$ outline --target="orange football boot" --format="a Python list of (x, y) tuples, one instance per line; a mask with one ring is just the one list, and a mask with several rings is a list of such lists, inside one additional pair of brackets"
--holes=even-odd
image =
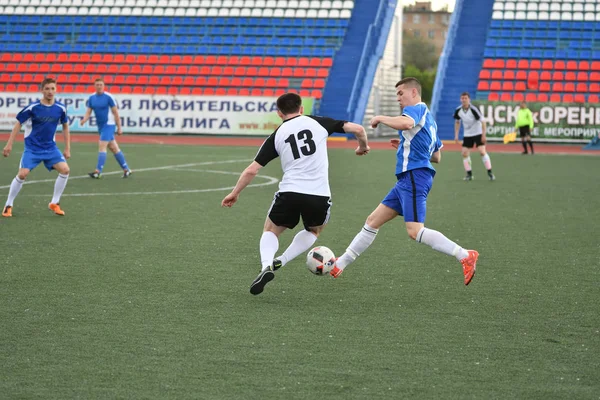
[(463, 267), (464, 281), (465, 286), (469, 284), (474, 276), (476, 271), (476, 263), (478, 259), (479, 253), (474, 250), (468, 250), (468, 256), (464, 258), (460, 261)]
[(54, 204), (50, 203), (48, 206), (50, 210), (54, 212), (56, 215), (63, 216), (65, 215), (65, 212), (60, 208), (59, 204)]

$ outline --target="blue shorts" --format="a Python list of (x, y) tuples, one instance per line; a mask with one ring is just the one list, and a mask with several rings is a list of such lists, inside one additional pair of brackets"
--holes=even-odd
[(114, 136), (116, 129), (116, 125), (103, 125), (105, 126), (99, 128), (100, 140), (101, 141), (110, 141), (114, 140)]
[(27, 149), (23, 152), (20, 163), (20, 168), (26, 168), (32, 170), (36, 167), (42, 162), (43, 162), (46, 168), (50, 171), (52, 170), (54, 165), (60, 162), (67, 162), (63, 155), (58, 148), (46, 151), (41, 151), (35, 152)]
[(428, 194), (431, 189), (435, 172), (428, 168), (421, 168), (413, 170), (407, 171), (397, 175), (398, 180), (396, 184), (384, 199), (382, 203), (398, 212), (404, 218), (405, 222), (417, 222), (424, 223), (426, 215), (426, 203)]

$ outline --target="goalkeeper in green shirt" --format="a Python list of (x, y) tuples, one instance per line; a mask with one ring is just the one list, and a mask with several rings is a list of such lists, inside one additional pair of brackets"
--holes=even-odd
[(526, 102), (521, 102), (519, 111), (518, 111), (516, 123), (516, 128), (519, 132), (524, 150), (522, 154), (528, 154), (527, 144), (529, 144), (531, 150), (531, 154), (534, 154), (533, 144), (531, 140), (531, 131), (533, 130), (534, 124), (532, 112), (527, 107)]

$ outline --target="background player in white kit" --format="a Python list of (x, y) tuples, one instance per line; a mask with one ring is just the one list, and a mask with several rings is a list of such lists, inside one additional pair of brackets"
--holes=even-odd
[[(264, 142), (254, 160), (242, 173), (233, 191), (222, 200), (222, 207), (230, 207), (236, 203), (242, 190), (251, 182), (261, 168), (277, 157), (281, 157), (281, 164), (284, 174), (267, 216), (260, 242), (260, 250), (262, 270), (250, 287), (250, 292), (254, 295), (260, 294), (267, 283), (274, 279), (274, 271), (304, 252), (310, 249), (328, 221), (330, 213), (331, 197), (328, 174), (327, 137), (334, 132), (345, 132), (354, 134), (360, 143), (355, 153), (360, 156), (368, 153), (369, 149), (366, 133), (362, 126), (354, 123), (315, 116), (304, 116), (300, 95), (288, 92), (277, 99), (278, 116), (284, 121)], [(278, 237), (287, 229), (293, 229), (298, 223), (301, 217), (305, 228), (297, 234), (290, 245), (281, 256), (275, 259), (275, 255), (279, 247)]]
[(455, 141), (458, 141), (460, 126), (462, 122), (464, 133), (462, 148), (463, 163), (466, 173), (464, 180), (469, 181), (473, 179), (471, 166), (470, 149), (475, 145), (479, 151), (483, 163), (487, 171), (489, 179), (493, 181), (495, 177), (492, 171), (491, 161), (489, 155), (487, 154), (485, 145), (486, 141), (486, 126), (479, 109), (470, 103), (470, 96), (468, 92), (463, 92), (460, 98), (461, 102), (461, 106), (457, 107), (454, 114), (455, 124)]

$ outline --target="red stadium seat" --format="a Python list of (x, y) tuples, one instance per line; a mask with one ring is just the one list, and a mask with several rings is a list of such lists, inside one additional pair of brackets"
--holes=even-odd
[(158, 86), (155, 90), (155, 94), (160, 95), (166, 95), (167, 93), (167, 87), (163, 86)]
[(277, 80), (274, 78), (269, 78), (268, 80), (267, 78), (266, 85), (268, 87), (276, 87), (277, 85)]
[(137, 81), (137, 77), (134, 75), (127, 75), (125, 79), (125, 83), (128, 85), (135, 85)]
[(480, 80), (485, 79), (490, 79), (491, 77), (490, 71), (485, 69), (483, 70), (481, 70), (479, 74), (479, 78)]
[(588, 61), (580, 61), (578, 66), (578, 70), (587, 71), (590, 69), (590, 65)]
[(68, 93), (74, 92), (74, 86), (70, 84), (65, 84), (67, 85), (62, 85), (61, 88), (62, 91)]
[(282, 67), (286, 65), (286, 59), (282, 57), (276, 57), (275, 60), (275, 64), (273, 65), (277, 66)]
[(183, 76), (173, 76), (171, 79), (171, 85), (174, 86), (178, 87), (183, 85)]
[(536, 71), (530, 71), (528, 74), (528, 79), (526, 80), (535, 82), (539, 81), (539, 73)]
[(293, 68), (287, 67), (283, 68), (282, 67), (282, 71), (281, 76), (284, 77), (293, 77)]
[(565, 80), (570, 81), (574, 81), (576, 80), (576, 76), (575, 72), (569, 71), (570, 72), (566, 72), (565, 76)]
[(600, 84), (596, 83), (591, 83), (589, 87), (589, 91), (592, 93), (600, 93)]
[(306, 76), (306, 70), (303, 68), (294, 68), (293, 70), (293, 74), (292, 76), (296, 78), (301, 78)]
[(589, 73), (581, 71), (583, 72), (578, 72), (576, 78), (577, 81), (582, 81), (586, 82), (590, 79), (589, 78), (588, 74)]
[(135, 86), (133, 89), (133, 94), (143, 94), (144, 92), (144, 88), (141, 86)]
[(270, 97), (274, 96), (274, 90), (272, 89), (263, 89), (263, 96)]
[(17, 90), (17, 86), (15, 84), (11, 83), (10, 83), (5, 86), (7, 92), (16, 92)]
[(301, 83), (301, 88), (312, 88), (314, 87), (314, 83), (312, 79), (303, 79)]
[(561, 92), (564, 90), (563, 83), (561, 82), (554, 82), (552, 85), (552, 91), (555, 92)]
[(116, 75), (114, 79), (114, 83), (118, 85), (124, 85), (125, 83), (125, 75)]
[(159, 64), (161, 64), (165, 65), (170, 63), (170, 56), (166, 55), (160, 55), (158, 60)]
[[(327, 69), (323, 68), (319, 68), (317, 71), (317, 77), (321, 78), (325, 78), (328, 77), (329, 73), (329, 72)], [(311, 70), (312, 70), (312, 68), (308, 69)], [(308, 75), (306, 76), (310, 76), (312, 75)]]
[(481, 81), (478, 83), (477, 90), (484, 91), (490, 90), (489, 89), (489, 83), (486, 81)]
[(251, 65), (256, 67), (259, 66), (263, 65), (263, 58), (260, 56), (253, 56), (251, 60)]
[(562, 70), (566, 69), (566, 65), (564, 61), (562, 60), (556, 60), (554, 64), (554, 69), (558, 70)]
[[(114, 59), (114, 58), (113, 54), (103, 54), (102, 57), (101, 62), (104, 63), (112, 63)], [(125, 59), (121, 59), (120, 62), (123, 62), (124, 60)], [(123, 57), (123, 55), (118, 55), (121, 57)]]
[(193, 56), (189, 55), (183, 55), (181, 61), (181, 63), (185, 65), (189, 65), (193, 63)]
[(238, 88), (232, 87), (226, 89), (226, 95), (231, 96), (237, 96), (238, 94)]
[(590, 75), (590, 81), (596, 82), (600, 82), (600, 72), (592, 72)]
[(574, 96), (571, 94), (565, 94), (563, 97), (562, 101), (565, 102), (574, 102)]
[(305, 89), (301, 89), (303, 90), (300, 90), (299, 95), (302, 97), (309, 97), (310, 95), (310, 91)]
[(564, 91), (567, 92), (575, 92), (575, 84), (572, 82), (566, 82), (564, 86)]
[(289, 87), (289, 80), (285, 78), (284, 78), (277, 80), (277, 87), (280, 88), (285, 88)]
[(194, 76), (186, 76), (184, 80), (183, 85), (188, 86), (194, 86), (195, 79)]
[(245, 87), (250, 87), (254, 86), (254, 79), (250, 77), (245, 77), (244, 79), (243, 77), (242, 86)]
[[(198, 66), (194, 65), (190, 66), (189, 66), (188, 70), (188, 74), (193, 76), (195, 75), (199, 75), (200, 73), (200, 69)], [(144, 68), (145, 70), (145, 67)]]
[(286, 66), (291, 67), (293, 67), (297, 66), (298, 62), (299, 61), (295, 58), (287, 58), (286, 61)]
[(506, 60), (506, 64), (505, 68), (510, 69), (516, 69), (517, 67), (517, 61), (513, 59), (508, 59), (510, 60)]
[(505, 70), (503, 75), (503, 79), (506, 80), (514, 80), (515, 78), (515, 72), (512, 70)]
[(560, 102), (561, 100), (561, 95), (556, 93), (552, 94), (550, 96), (549, 102)]
[(257, 88), (253, 88), (251, 91), (251, 96), (262, 96), (263, 92), (262, 93), (262, 89)]
[[(574, 71), (578, 70), (578, 66), (576, 61), (575, 61), (569, 60), (571, 61), (567, 61), (566, 65), (566, 69), (569, 70)], [(556, 68), (558, 68), (557, 66)]]
[(174, 75), (176, 72), (177, 68), (173, 65), (166, 65), (165, 69), (165, 73), (168, 75)]
[(144, 94), (154, 94), (155, 92), (155, 87), (153, 86), (146, 86), (144, 89)]
[[(242, 84), (242, 78), (238, 77), (233, 77), (235, 78), (232, 78), (229, 84), (232, 86), (240, 87)], [(226, 78), (224, 79), (229, 79), (227, 78)]]
[(266, 82), (264, 78), (260, 77), (256, 78), (255, 78), (254, 82), (254, 86), (258, 88), (262, 88), (266, 86)]
[(515, 86), (515, 90), (519, 92), (523, 92), (527, 90), (525, 82), (516, 82)]
[(591, 70), (594, 71), (600, 71), (600, 61), (593, 61), (591, 65)]
[[(46, 54), (42, 53), (38, 53), (34, 55), (34, 60), (35, 62), (40, 63), (46, 62)], [(2, 60), (3, 62), (5, 61), (3, 60)], [(10, 61), (9, 59), (8, 61)]]
[(298, 63), (297, 66), (300, 67), (306, 67), (310, 66), (310, 62), (309, 58), (305, 57), (301, 57), (298, 59)]
[[(252, 60), (250, 56), (242, 56), (239, 60), (238, 64), (244, 66), (252, 65), (251, 64)], [(232, 64), (231, 62), (230, 64)]]
[(529, 65), (529, 69), (538, 70), (536, 69), (541, 69), (541, 64), (540, 60), (531, 60), (530, 64)]
[(550, 72), (548, 71), (542, 71), (540, 75), (540, 80), (544, 81), (548, 81), (552, 80), (552, 76)]
[(269, 68), (265, 67), (259, 67), (257, 75), (260, 76), (265, 76), (263, 77), (269, 76)]
[(513, 101), (517, 101), (519, 102), (524, 101), (524, 94), (522, 93), (515, 93), (513, 97)]
[(274, 96), (280, 96), (286, 93), (286, 90), (284, 89), (276, 89), (274, 92)]
[(494, 60), (490, 59), (484, 59), (482, 68), (487, 69), (492, 69), (493, 67)]
[(179, 92), (179, 86), (170, 86), (167, 91), (168, 94), (171, 95), (177, 95)]
[(315, 98), (316, 99), (321, 99), (322, 97), (322, 91), (317, 89), (315, 89), (311, 91), (311, 97)]
[(549, 92), (550, 90), (550, 86), (549, 82), (541, 82), (539, 87), (539, 91), (542, 92)]
[(529, 61), (527, 60), (519, 60), (517, 66), (518, 69), (529, 69)]
[(182, 87), (181, 89), (180, 87), (179, 94), (182, 95), (191, 95), (192, 93), (191, 88), (189, 87)]
[(585, 103), (585, 95), (581, 94), (575, 94), (574, 98), (574, 102), (579, 103)]
[[(36, 92), (40, 91), (40, 87), (39, 84), (31, 84), (29, 85), (28, 86), (28, 92)], [(1, 88), (0, 91), (2, 91)]]
[(555, 81), (562, 81), (564, 80), (564, 76), (563, 72), (559, 71), (554, 71), (552, 74), (552, 80)]
[(246, 88), (241, 88), (239, 91), (239, 95), (242, 96), (250, 96), (250, 89)]
[(505, 68), (505, 60), (501, 59), (496, 59), (493, 64), (493, 68), (497, 69), (501, 69)]
[(516, 72), (516, 79), (519, 80), (527, 80), (527, 72), (522, 70), (520, 70)]
[(537, 97), (535, 93), (527, 93), (525, 99), (526, 102), (535, 102), (537, 99)]
[(270, 69), (269, 76), (276, 77), (280, 77), (281, 75), (281, 68), (277, 67), (274, 67)]
[(245, 76), (246, 74), (246, 68), (242, 66), (241, 66), (234, 68), (233, 75), (236, 76)]
[(104, 80), (106, 84), (110, 84), (113, 83), (114, 79), (115, 78), (111, 75), (107, 75), (103, 77)]
[[(206, 85), (209, 86), (217, 86), (219, 82), (219, 78), (212, 76), (210, 78), (209, 76), (207, 80), (206, 81)], [(230, 79), (228, 78), (222, 78), (225, 79)], [(232, 79), (235, 80), (236, 78)]]
[(591, 103), (596, 103), (600, 102), (599, 96), (597, 95), (589, 95), (588, 98), (588, 102)]
[(258, 74), (258, 68), (254, 66), (249, 66), (251, 67), (247, 67), (246, 72), (247, 75), (250, 76), (257, 76)]
[(501, 90), (501, 82), (497, 81), (492, 81), (490, 85), (490, 90), (494, 91), (498, 91)]
[(223, 75), (223, 67), (219, 66), (213, 66), (210, 71), (210, 75), (220, 76)]
[(275, 64), (275, 59), (272, 57), (264, 57), (262, 66), (263, 65), (266, 66), (274, 66)]
[(149, 77), (146, 75), (138, 75), (140, 76), (136, 76), (136, 81), (135, 81), (137, 85), (148, 85), (149, 83)]
[(512, 95), (509, 93), (501, 93), (500, 97), (500, 101), (507, 102), (513, 101), (512, 100)]
[(91, 56), (90, 54), (84, 53), (85, 54), (81, 54), (79, 59), (79, 63), (87, 63), (91, 62)]
[(502, 83), (502, 90), (505, 91), (513, 91), (514, 89), (514, 87), (513, 82), (509, 81), (505, 81), (503, 82)]
[(184, 75), (188, 74), (188, 71), (186, 66), (177, 66), (176, 68), (176, 72), (174, 72), (178, 75)]
[(207, 84), (207, 78), (203, 76), (198, 76), (196, 79), (195, 86), (206, 86)]
[(314, 82), (314, 88), (317, 89), (324, 89), (325, 87), (325, 80), (323, 79), (316, 79)]
[[(332, 65), (332, 58), (322, 58), (320, 66), (321, 66), (324, 67), (331, 67)], [(318, 66), (320, 65), (314, 64), (312, 62), (312, 60), (311, 62), (311, 66)]]
[(172, 55), (169, 61), (171, 64), (175, 64), (177, 65), (182, 63), (182, 60), (181, 55)]
[(492, 79), (497, 80), (502, 80), (503, 75), (503, 71), (501, 70), (493, 70), (491, 75)]
[[(548, 95), (545, 93), (540, 93), (537, 95), (537, 101), (539, 102), (548, 102)], [(536, 100), (532, 100), (535, 101), (536, 101)]]

